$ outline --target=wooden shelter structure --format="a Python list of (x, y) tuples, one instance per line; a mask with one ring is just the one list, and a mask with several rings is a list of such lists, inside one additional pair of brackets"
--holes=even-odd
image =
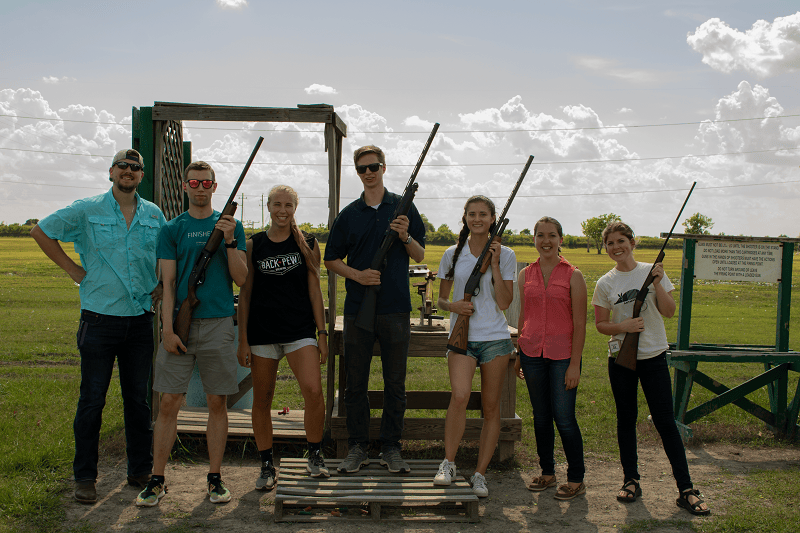
[[(790, 238), (673, 234), (672, 238), (684, 239), (677, 341), (668, 353), (668, 364), (675, 369), (674, 382), (674, 410), (676, 421), (684, 439), (688, 440), (693, 435), (689, 424), (726, 405), (733, 404), (760, 419), (778, 436), (792, 438), (798, 436), (798, 413), (800, 409), (800, 382), (792, 400), (788, 397), (789, 371), (800, 372), (800, 352), (789, 350), (789, 324), (794, 248), (800, 239)], [(778, 290), (775, 345), (749, 345), (690, 343), (691, 312), (695, 279), (725, 279), (759, 281), (762, 276), (761, 268), (767, 266), (771, 272), (769, 276), (775, 276)], [(701, 363), (763, 363), (764, 372), (741, 384), (729, 388), (698, 369)], [(716, 394), (712, 399), (690, 409), (689, 402), (694, 383)], [(766, 385), (770, 407), (766, 409), (745, 397)], [(698, 245), (705, 251), (701, 256), (702, 270), (698, 262)]]
[[(183, 121), (231, 121), (313, 123), (324, 124), (324, 144), (328, 157), (328, 224), (332, 224), (339, 211), (342, 153), (343, 138), (347, 135), (347, 126), (335, 112), (332, 106), (326, 104), (300, 105), (295, 108), (280, 108), (210, 105), (166, 102), (156, 102), (150, 107), (133, 108), (132, 147), (141, 153), (145, 162), (145, 176), (138, 189), (141, 196), (157, 204), (162, 210), (168, 221), (184, 212), (187, 204), (182, 187), (182, 171), (191, 161), (191, 143), (183, 140)], [(179, 420), (179, 426), (188, 432), (205, 432), (205, 419), (201, 410), (195, 409)], [(239, 393), (228, 398), (229, 407), (235, 404), (252, 386), (252, 379), (249, 375), (239, 383)], [(250, 434), (249, 417), (239, 416), (242, 427), (231, 427), (230, 436)], [(336, 302), (336, 275), (332, 271), (329, 275), (328, 292), (329, 302)], [(158, 395), (153, 393), (151, 406), (155, 418), (158, 412)], [(334, 331), (335, 319), (335, 305), (329, 316), (329, 330)], [(190, 431), (194, 427), (203, 429), (196, 431)], [(329, 388), (334, 387), (329, 379)]]

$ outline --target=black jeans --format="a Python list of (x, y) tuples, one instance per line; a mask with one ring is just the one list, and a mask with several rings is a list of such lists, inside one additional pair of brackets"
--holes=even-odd
[(674, 418), (672, 393), (669, 370), (666, 359), (666, 351), (653, 358), (637, 361), (635, 372), (616, 364), (613, 358), (609, 358), (608, 367), (610, 382), (615, 401), (617, 413), (617, 431), (621, 462), (625, 479), (639, 480), (636, 428), (638, 413), (637, 393), (640, 381), (655, 426), (661, 438), (667, 456), (670, 462), (675, 480), (680, 491), (693, 488), (684, 447)]
[(81, 374), (80, 395), (74, 421), (75, 455), (73, 466), (75, 481), (96, 481), (97, 475), (99, 436), (107, 391), (110, 384), (115, 359), (117, 360), (123, 405), (127, 455), (128, 461), (127, 472), (129, 476), (138, 476), (151, 473), (153, 464), (152, 447), (151, 413), (147, 400), (153, 353), (153, 313), (148, 312), (138, 316), (122, 317), (99, 314), (84, 310), (81, 315), (77, 336), (77, 342), (81, 357)]
[(345, 394), (346, 422), (349, 435), (348, 445), (360, 444), (366, 449), (369, 443), (370, 409), (368, 395), (370, 368), (375, 340), (379, 341), (383, 380), (384, 400), (380, 434), (382, 449), (400, 446), (406, 402), (405, 384), (410, 333), (410, 313), (395, 313), (376, 316), (374, 334), (355, 326), (356, 315), (344, 315), (344, 362), (346, 378)]

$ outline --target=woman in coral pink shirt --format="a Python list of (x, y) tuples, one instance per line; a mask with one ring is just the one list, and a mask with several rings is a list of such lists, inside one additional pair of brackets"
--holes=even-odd
[(540, 258), (520, 272), (518, 285), (522, 304), (518, 323), (519, 337), (519, 355), (515, 364), (518, 376), (526, 381), (533, 409), (535, 437), (542, 473), (528, 484), (529, 491), (542, 491), (557, 485), (554, 456), (554, 422), (559, 432), (568, 464), (567, 483), (560, 486), (555, 495), (555, 499), (568, 500), (585, 493), (586, 489), (583, 481), (585, 473), (582, 436), (575, 415), (576, 392), (580, 378), (582, 351), (584, 346), (587, 311), (587, 289), (582, 273), (559, 254), (563, 236), (562, 227), (558, 221), (550, 217), (543, 217), (534, 226), (534, 242)]

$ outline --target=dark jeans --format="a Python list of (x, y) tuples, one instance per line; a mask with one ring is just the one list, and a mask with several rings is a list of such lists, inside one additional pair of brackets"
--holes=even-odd
[(542, 357), (528, 357), (520, 352), (519, 356), (533, 410), (535, 436), (542, 475), (555, 475), (554, 445), (555, 435), (553, 424), (557, 427), (568, 464), (567, 473), (568, 482), (578, 483), (583, 481), (585, 472), (582, 437), (575, 414), (577, 388), (565, 390), (565, 375), (571, 359), (553, 360)]
[(152, 448), (151, 412), (147, 402), (149, 380), (153, 354), (153, 314), (148, 312), (135, 317), (119, 317), (99, 314), (83, 310), (76, 338), (81, 357), (81, 376), (80, 395), (74, 422), (75, 452), (73, 468), (76, 481), (96, 481), (97, 475), (99, 436), (107, 391), (110, 384), (115, 359), (117, 360), (123, 404), (127, 455), (128, 460), (127, 473), (133, 477), (151, 473), (153, 461)]
[(349, 437), (349, 445), (360, 444), (366, 449), (369, 442), (370, 409), (368, 395), (370, 368), (375, 340), (379, 341), (381, 358), (384, 393), (384, 402), (380, 433), (381, 444), (383, 449), (400, 446), (406, 403), (405, 384), (410, 333), (410, 313), (395, 313), (376, 316), (374, 334), (355, 326), (356, 315), (344, 315), (344, 362), (346, 378), (345, 396), (346, 420)]
[(610, 382), (615, 401), (617, 413), (617, 429), (620, 457), (625, 479), (640, 479), (637, 466), (638, 459), (636, 429), (638, 414), (638, 383), (640, 382), (656, 429), (661, 437), (664, 448), (671, 465), (678, 489), (682, 491), (693, 487), (689, 473), (685, 450), (674, 417), (670, 376), (666, 359), (666, 351), (656, 357), (643, 360), (638, 360), (635, 371), (616, 365), (613, 358), (609, 358), (608, 367)]

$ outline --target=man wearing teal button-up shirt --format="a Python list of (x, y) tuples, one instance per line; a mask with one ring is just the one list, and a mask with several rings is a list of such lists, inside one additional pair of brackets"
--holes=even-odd
[[(129, 483), (136, 486), (145, 486), (152, 470), (152, 436), (147, 385), (151, 370), (153, 350), (153, 319), (151, 294), (158, 282), (156, 275), (156, 246), (159, 230), (167, 222), (159, 208), (135, 192), (144, 175), (142, 156), (135, 150), (122, 150), (115, 155), (108, 174), (113, 187), (104, 194), (80, 200), (48, 216), (31, 230), (31, 234), (48, 257), (80, 285), (81, 317), (77, 334), (77, 342), (81, 357), (81, 375), (80, 396), (74, 423), (75, 455), (73, 466), (76, 485), (75, 499), (83, 503), (93, 503), (96, 499), (96, 489), (99, 435), (105, 398), (116, 358), (118, 365), (124, 411)], [(72, 242), (80, 258), (80, 264), (75, 263), (62, 249), (59, 241)]]

